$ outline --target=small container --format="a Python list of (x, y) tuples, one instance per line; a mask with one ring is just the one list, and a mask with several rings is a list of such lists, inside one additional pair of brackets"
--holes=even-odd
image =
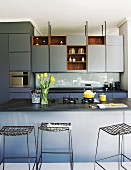
[(73, 62), (77, 61), (75, 60), (77, 59), (73, 58)]
[(72, 48), (69, 50), (69, 54), (75, 54), (75, 50), (76, 49)]
[(82, 62), (86, 61), (85, 60), (83, 56), (82, 58)]
[(105, 102), (106, 100), (106, 95), (105, 94), (101, 94), (100, 96), (99, 94), (99, 98), (100, 102)]
[(78, 53), (79, 54), (84, 54), (84, 49), (83, 48), (79, 48)]
[(72, 58), (70, 56), (69, 61), (72, 62)]
[(63, 45), (63, 41), (60, 41), (60, 45)]

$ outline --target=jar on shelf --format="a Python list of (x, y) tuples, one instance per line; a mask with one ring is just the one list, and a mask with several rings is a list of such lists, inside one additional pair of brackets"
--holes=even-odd
[(83, 48), (79, 48), (78, 53), (79, 54), (83, 54), (84, 53), (84, 49)]
[(63, 41), (60, 41), (60, 45), (63, 45)]
[(73, 58), (73, 62), (77, 61), (75, 60), (77, 59)]
[(75, 50), (76, 49), (72, 48), (69, 50), (69, 54), (75, 54)]
[(72, 58), (70, 56), (69, 61), (72, 62)]
[(82, 58), (82, 62), (86, 61), (85, 60), (83, 56)]

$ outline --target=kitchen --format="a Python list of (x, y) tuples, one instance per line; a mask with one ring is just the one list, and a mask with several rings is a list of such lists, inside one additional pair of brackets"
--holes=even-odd
[[(96, 95), (95, 98), (99, 98), (99, 95), (103, 93), (106, 94), (107, 98), (120, 98), (118, 94), (118, 91), (115, 90), (115, 82), (120, 82), (121, 83), (120, 87), (122, 89), (120, 94), (122, 96), (124, 95), (123, 98), (130, 98), (131, 95), (131, 90), (130, 90), (130, 37), (126, 35), (130, 35), (130, 20), (126, 19), (123, 21), (123, 18), (128, 17), (126, 14), (124, 14), (124, 17), (121, 16), (121, 18), (114, 27), (114, 25), (111, 28), (110, 23), (108, 19), (104, 19), (107, 20), (107, 22), (105, 26), (105, 21), (99, 22), (96, 21), (96, 25), (93, 27), (96, 28), (96, 30), (93, 30), (92, 23), (93, 19), (90, 18), (88, 19), (83, 19), (81, 17), (82, 21), (80, 21), (77, 23), (78, 25), (76, 27), (71, 24), (74, 22), (70, 21), (70, 24), (68, 23), (68, 26), (66, 30), (61, 28), (57, 28), (57, 24), (55, 23), (55, 20), (52, 20), (51, 15), (50, 18), (48, 16), (44, 24), (44, 28), (40, 28), (41, 31), (38, 31), (37, 24), (34, 24), (34, 22), (26, 21), (16, 23), (13, 19), (12, 21), (14, 21), (13, 23), (10, 22), (10, 20), (7, 20), (6, 23), (2, 22), (0, 23), (1, 49), (3, 49), (2, 55), (0, 55), (1, 58), (0, 69), (1, 70), (1, 87), (0, 88), (1, 97), (0, 98), (1, 104), (10, 99), (17, 98), (28, 98), (31, 101), (31, 90), (33, 90), (34, 88), (39, 88), (38, 82), (36, 78), (37, 73), (43, 73), (46, 72), (49, 73), (49, 75), (54, 76), (56, 80), (53, 87), (50, 88), (49, 96), (50, 98), (55, 99), (60, 97), (63, 98), (64, 96), (61, 95), (67, 95), (65, 97), (69, 98), (70, 97), (73, 98), (74, 95), (76, 98), (81, 98), (85, 88), (85, 84), (91, 84), (91, 91), (92, 87), (94, 92), (96, 91)], [(107, 65), (105, 65), (105, 62), (107, 64), (105, 58), (102, 59), (101, 62), (97, 62), (89, 60), (88, 58), (87, 62), (91, 62), (89, 66), (89, 63), (87, 63), (87, 70), (84, 70), (84, 72), (80, 70), (74, 71), (65, 71), (65, 69), (67, 70), (67, 65), (63, 65), (63, 60), (60, 61), (61, 64), (61, 68), (57, 68), (58, 70), (56, 71), (53, 70), (56, 69), (56, 66), (54, 66), (54, 62), (60, 63), (58, 60), (55, 61), (50, 58), (50, 64), (46, 64), (46, 66), (41, 69), (41, 65), (43, 66), (43, 64), (49, 62), (45, 58), (44, 63), (41, 62), (41, 59), (38, 60), (41, 57), (40, 54), (43, 54), (39, 52), (39, 50), (46, 47), (46, 45), (44, 47), (42, 45), (32, 45), (32, 35), (38, 38), (40, 36), (49, 38), (48, 33), (51, 32), (52, 40), (53, 38), (57, 38), (57, 34), (59, 36), (65, 37), (66, 36), (66, 43), (69, 43), (69, 38), (72, 38), (66, 35), (75, 35), (76, 37), (79, 37), (82, 34), (82, 36), (89, 37), (89, 36), (97, 36), (97, 35), (101, 37), (103, 32), (103, 36), (105, 36), (105, 27), (106, 27), (106, 37), (115, 35), (120, 36), (123, 35), (124, 41), (124, 44), (123, 44), (124, 52), (123, 70), (122, 71), (107, 71), (105, 68)], [(30, 83), (29, 87), (26, 88), (14, 87), (13, 89), (11, 86), (9, 87), (10, 82), (9, 71), (11, 73), (13, 72), (29, 72), (30, 73), (28, 77), (30, 80), (29, 83)], [(69, 61), (68, 56), (67, 56), (68, 50), (70, 50), (70, 48), (68, 48), (68, 46), (71, 46), (71, 50), (73, 48), (73, 46), (77, 46), (79, 44), (80, 45), (80, 42), (78, 44), (72, 44), (73, 45), (65, 44), (65, 54), (63, 55), (65, 57), (65, 64), (70, 64), (72, 63), (66, 62)], [(94, 62), (96, 64), (97, 63), (93, 69), (100, 64), (100, 67), (98, 68), (103, 69), (103, 63), (104, 63), (104, 71), (89, 71), (91, 63)], [(50, 44), (51, 43), (49, 39), (48, 46), (46, 50), (50, 53), (50, 56), (53, 55), (55, 53), (51, 51), (54, 51), (56, 49), (57, 46)], [(109, 87), (108, 90), (106, 89), (103, 90), (104, 84), (105, 82), (108, 82), (108, 86), (110, 83), (113, 83), (113, 90), (110, 91)], [(35, 48), (39, 48), (37, 58), (34, 58), (33, 55), (34, 50), (36, 54)], [(82, 43), (82, 46), (85, 46), (81, 48), (84, 48), (85, 50), (90, 46), (85, 42), (85, 44)], [(107, 46), (107, 39), (104, 45), (102, 45), (102, 48), (108, 48), (104, 46)], [(102, 31), (101, 25), (103, 24), (104, 27), (104, 31)], [(88, 36), (85, 34), (85, 32), (87, 33), (85, 30), (88, 30)], [(93, 156), (91, 156), (90, 160), (93, 160)], [(64, 47), (64, 44), (58, 46)], [(65, 17), (64, 23), (67, 21)], [(43, 32), (41, 34), (38, 34), (38, 32)], [(7, 122), (10, 124), (11, 122), (8, 120)], [(89, 57), (88, 54), (86, 54), (86, 57)], [(3, 60), (3, 55), (5, 56)], [(77, 93), (76, 93), (75, 88), (76, 88)], [(116, 26), (119, 25), (119, 28)], [(6, 122), (6, 119), (3, 120)], [(77, 16), (81, 14), (77, 14)], [(50, 23), (48, 21), (52, 21)], [(85, 29), (85, 25), (86, 25), (86, 29)], [(81, 26), (80, 31), (79, 28)], [(59, 70), (62, 68), (63, 70)], [(99, 91), (99, 90), (103, 90), (103, 91)], [(24, 122), (24, 120), (20, 122)], [(81, 4), (84, 9), (83, 5)], [(2, 117), (4, 116), (1, 114)], [(59, 12), (62, 12), (61, 10)], [(68, 17), (69, 14), (66, 17)], [(64, 42), (64, 40), (61, 41)], [(80, 48), (78, 48), (78, 51)], [(88, 51), (85, 52), (88, 53)], [(84, 62), (82, 63), (84, 65)], [(85, 66), (82, 66), (85, 68)], [(14, 117), (17, 115), (14, 115)], [(0, 124), (3, 125), (3, 123)], [(98, 4), (96, 3), (97, 6)], [(88, 20), (88, 22), (86, 22)], [(79, 161), (79, 159), (77, 161)]]

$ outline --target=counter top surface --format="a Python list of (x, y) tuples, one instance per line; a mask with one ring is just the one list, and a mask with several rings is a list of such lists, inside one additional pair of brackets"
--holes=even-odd
[[(109, 110), (115, 110), (113, 109), (122, 110), (130, 110), (131, 108), (131, 98), (125, 98), (121, 99), (108, 99), (105, 103), (105, 104), (112, 103), (122, 103), (127, 105), (129, 107), (125, 108), (116, 108), (106, 109), (92, 108), (89, 106), (97, 106), (97, 103), (89, 104), (84, 104), (79, 102), (75, 104), (63, 104), (63, 102), (54, 103), (50, 100), (49, 99), (49, 104), (47, 105), (36, 104), (32, 104), (32, 103), (31, 99), (14, 99), (9, 101), (5, 103), (0, 105), (0, 112), (17, 111), (25, 111), (29, 112), (36, 111), (55, 111), (92, 111)], [(62, 101), (62, 100), (63, 99), (59, 100)]]
[[(86, 90), (90, 90), (88, 89), (92, 90), (92, 88), (90, 87), (87, 88), (86, 86), (86, 88), (82, 87), (69, 87), (71, 88), (65, 87), (61, 87), (57, 88), (51, 88), (49, 89), (49, 93), (57, 93), (55, 92), (60, 93), (83, 93), (85, 89)], [(113, 89), (113, 90), (108, 89), (107, 91), (102, 88), (93, 88), (94, 93), (95, 92), (102, 93), (114, 93), (127, 92), (127, 91), (120, 89), (122, 90), (117, 90)]]

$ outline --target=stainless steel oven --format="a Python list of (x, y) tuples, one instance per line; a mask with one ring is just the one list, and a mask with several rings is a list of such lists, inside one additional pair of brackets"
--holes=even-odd
[(29, 83), (30, 85), (29, 80), (30, 80), (29, 77), (30, 77), (29, 72), (11, 72), (9, 73), (10, 79), (10, 87), (29, 87)]

